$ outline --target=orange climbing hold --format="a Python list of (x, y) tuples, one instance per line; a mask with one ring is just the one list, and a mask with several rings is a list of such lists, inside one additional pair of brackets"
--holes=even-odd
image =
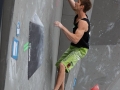
[(96, 86), (95, 84), (95, 86), (90, 89), (92, 90), (100, 90), (99, 87), (98, 83)]

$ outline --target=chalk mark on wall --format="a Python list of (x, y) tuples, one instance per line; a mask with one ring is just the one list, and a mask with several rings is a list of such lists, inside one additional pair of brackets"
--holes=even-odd
[(15, 76), (16, 78), (16, 61), (11, 58), (9, 64), (10, 62), (9, 67), (9, 75), (10, 73), (9, 79), (13, 84), (14, 80)]

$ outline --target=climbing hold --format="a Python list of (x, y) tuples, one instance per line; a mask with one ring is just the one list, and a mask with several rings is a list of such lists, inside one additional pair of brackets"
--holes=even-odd
[(95, 86), (90, 89), (92, 90), (100, 90), (99, 87), (98, 83), (96, 86), (95, 84)]

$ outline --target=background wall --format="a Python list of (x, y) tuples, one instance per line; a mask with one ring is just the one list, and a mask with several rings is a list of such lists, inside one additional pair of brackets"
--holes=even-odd
[[(0, 21), (1, 21), (1, 15), (2, 15), (2, 6), (3, 6), (3, 0), (0, 0)], [(0, 23), (1, 23), (1, 22)]]
[(0, 0), (0, 47), (1, 45), (1, 22), (2, 10), (3, 4), (3, 0)]

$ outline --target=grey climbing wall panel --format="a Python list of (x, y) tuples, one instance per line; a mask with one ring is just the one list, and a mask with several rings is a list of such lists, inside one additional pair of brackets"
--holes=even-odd
[[(89, 90), (96, 84), (98, 84), (100, 86), (100, 90), (106, 90), (111, 84), (115, 84), (117, 81), (115, 82), (115, 79), (119, 76), (120, 70), (120, 62), (119, 64), (120, 58), (120, 36), (119, 37), (120, 29), (119, 31), (120, 25), (119, 26), (120, 20), (120, 0), (94, 0), (94, 3), (91, 16), (90, 15), (91, 29), (90, 48), (88, 53), (86, 57), (81, 61), (81, 63), (77, 79), (77, 82), (75, 87), (74, 90)], [(68, 1), (64, 1), (63, 13), (62, 22), (71, 32), (72, 30), (72, 25), (73, 19), (75, 14), (74, 13), (68, 4)], [(62, 31), (61, 33), (59, 49), (59, 58), (65, 50), (69, 47), (69, 43), (70, 43), (63, 33)], [(115, 83), (113, 83), (114, 80)]]
[[(82, 90), (88, 90), (96, 84), (98, 84), (100, 88), (100, 90), (105, 90), (110, 86), (114, 85), (116, 83), (115, 80), (119, 75), (120, 71), (120, 62), (119, 64), (120, 58), (120, 35), (119, 37), (120, 29), (119, 31), (120, 25), (119, 26), (120, 20), (120, 0), (107, 0), (103, 1), (99, 0), (95, 0), (94, 3), (91, 19), (91, 34), (90, 45), (90, 49), (86, 57), (83, 61), (82, 59), (81, 65), (78, 76), (77, 84), (75, 90), (78, 90), (78, 88)], [(112, 86), (111, 89), (112, 90)], [(116, 90), (115, 88), (114, 90)]]

